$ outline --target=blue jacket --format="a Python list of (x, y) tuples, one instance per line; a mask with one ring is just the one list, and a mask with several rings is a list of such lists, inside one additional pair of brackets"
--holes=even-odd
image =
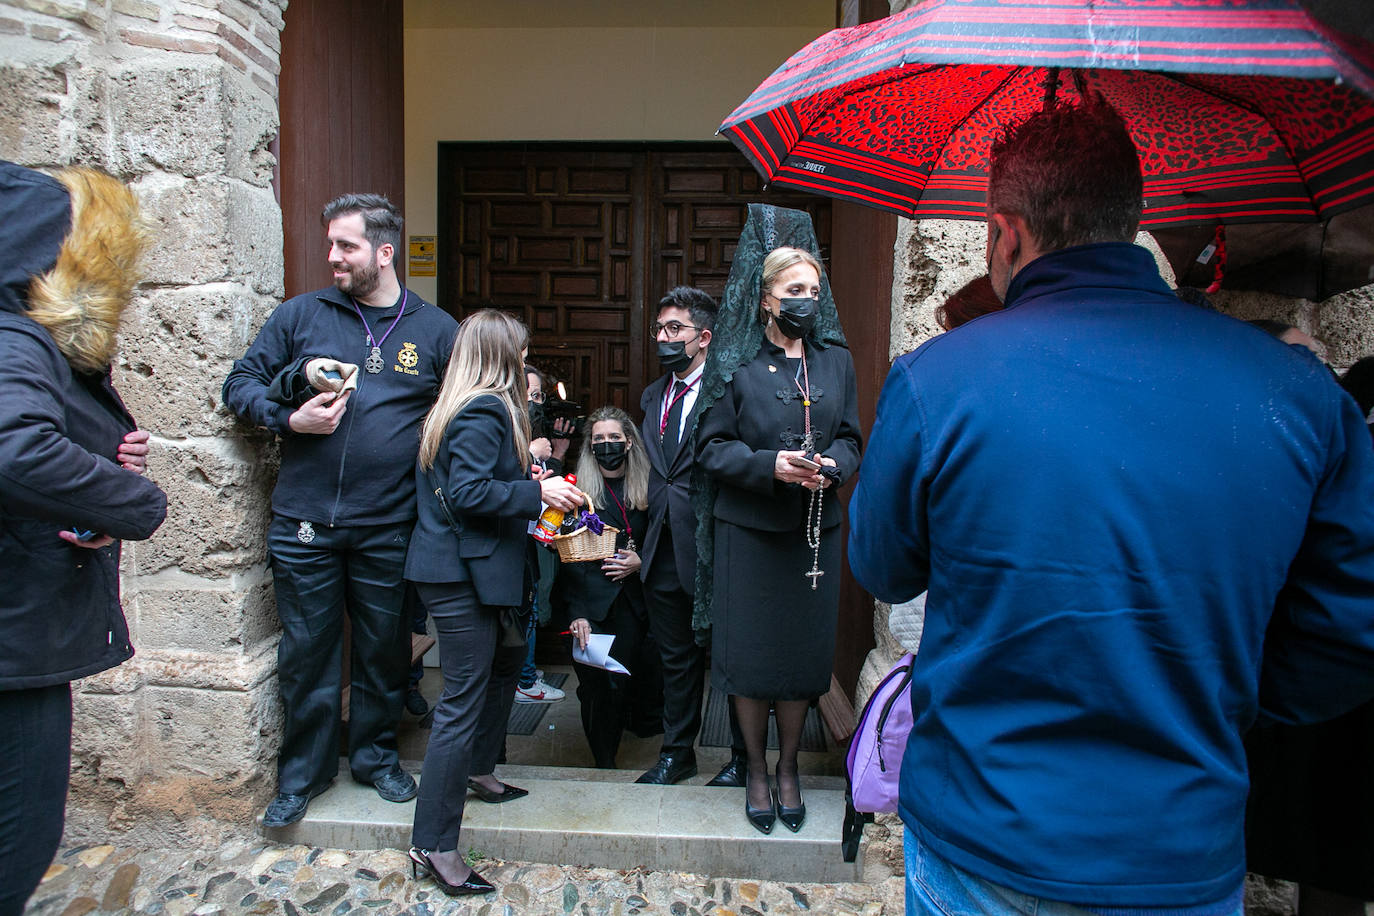
[[(331, 287), (288, 299), (273, 312), (242, 359), (236, 361), (222, 388), (225, 406), (243, 418), (281, 436), (281, 465), (272, 499), (273, 512), (291, 519), (334, 525), (375, 525), (408, 521), (416, 518), (414, 476), (420, 426), (435, 398), (452, 349), (458, 323), (445, 312), (410, 293), (402, 316), (383, 344), (384, 369), (371, 375), (361, 369), (368, 352), (365, 328), (346, 295)], [(359, 382), (338, 428), (330, 435), (298, 434), (289, 429), (288, 419), (295, 408), (270, 401), (267, 391), (278, 374), (307, 357), (328, 357), (359, 364)], [(399, 311), (394, 307), (365, 313), (375, 333), (384, 335)]]
[(1242, 322), (1180, 302), (1160, 279), (1148, 251), (1129, 244), (1101, 244), (1048, 253), (1025, 267), (1007, 290), (1007, 308), (934, 339), (896, 362), (885, 384), (851, 509), (849, 561), (858, 580), (882, 601), (901, 602), (929, 588), (924, 634), (911, 687), (915, 719), (901, 773), (901, 817), (935, 852), (960, 868), (1027, 894), (1097, 906), (1185, 906), (1217, 901), (1238, 889), (1244, 876), (1243, 820), (1248, 781), (1241, 737), (1260, 711), (1284, 722), (1327, 718), (1374, 694), (1374, 456), (1360, 412), (1316, 359)]

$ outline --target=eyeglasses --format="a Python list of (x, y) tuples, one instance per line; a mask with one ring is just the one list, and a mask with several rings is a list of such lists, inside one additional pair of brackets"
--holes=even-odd
[(541, 391), (533, 391), (528, 394), (529, 400), (535, 403), (543, 404), (546, 400), (545, 394)]
[(668, 322), (655, 322), (650, 329), (654, 337), (658, 337), (661, 333), (665, 333), (669, 339), (675, 339), (685, 330), (701, 331), (697, 326), (685, 325), (677, 321), (670, 321)]

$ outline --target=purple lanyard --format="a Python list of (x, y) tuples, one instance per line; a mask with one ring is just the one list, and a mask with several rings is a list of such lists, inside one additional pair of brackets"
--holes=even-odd
[(356, 301), (350, 296), (350, 301), (353, 305), (358, 316), (363, 323), (367, 333), (367, 342), (370, 348), (378, 349), (382, 346), (403, 315), (408, 299), (408, 290), (404, 290), (400, 311), (380, 339), (374, 343), (374, 339), (372, 330)]

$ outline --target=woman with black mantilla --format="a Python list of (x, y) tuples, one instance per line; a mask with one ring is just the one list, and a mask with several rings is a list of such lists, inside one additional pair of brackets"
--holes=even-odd
[(585, 423), (588, 431), (577, 465), (578, 486), (586, 493), (603, 523), (618, 529), (615, 554), (602, 561), (564, 563), (559, 569), (558, 587), (572, 619), (568, 629), (578, 646), (585, 649), (591, 633), (615, 635), (611, 656), (631, 670), (630, 677), (583, 665), (576, 668), (582, 725), (597, 768), (616, 769), (616, 754), (637, 693), (654, 691), (655, 665), (642, 659), (648, 625), (637, 544), (647, 525), (648, 459), (636, 425), (624, 411), (607, 405), (592, 412)]
[[(751, 204), (749, 222), (737, 248), (718, 323), (718, 338), (734, 345), (709, 353), (702, 394), (707, 399), (699, 426), (697, 462), (710, 479), (698, 517), (710, 527), (712, 567), (699, 572), (697, 597), (710, 593), (710, 608), (699, 607), (702, 624), (709, 613), (718, 687), (730, 693), (749, 755), (745, 811), (752, 825), (769, 834), (776, 817), (795, 833), (806, 818), (796, 760), (807, 709), (830, 685), (838, 613), (841, 511), (833, 489), (857, 471), (861, 447), (855, 374), (820, 262), (811, 252), (817, 248), (807, 213)], [(776, 794), (770, 792), (765, 752), (770, 704), (777, 718), (780, 751), (776, 772)]]

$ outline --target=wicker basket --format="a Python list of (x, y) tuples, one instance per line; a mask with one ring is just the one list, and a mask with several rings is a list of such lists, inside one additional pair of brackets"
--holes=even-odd
[(615, 542), (619, 529), (606, 525), (600, 535), (593, 534), (586, 526), (565, 535), (558, 535), (552, 540), (562, 562), (581, 562), (606, 559), (615, 553), (616, 547)]
[[(616, 552), (615, 542), (619, 529), (604, 524), (601, 535), (593, 534), (586, 526), (564, 535), (558, 535), (552, 540), (562, 562), (581, 562), (606, 559)], [(595, 507), (586, 491), (580, 491), (586, 503), (586, 511), (596, 512)]]

